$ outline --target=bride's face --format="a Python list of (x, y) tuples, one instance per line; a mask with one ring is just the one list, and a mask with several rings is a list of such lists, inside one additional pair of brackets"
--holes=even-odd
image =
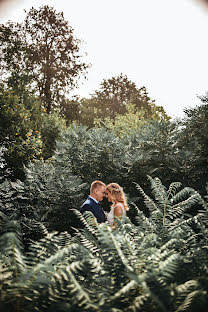
[(109, 202), (112, 202), (112, 197), (109, 191), (107, 189), (106, 192), (107, 195), (106, 196)]

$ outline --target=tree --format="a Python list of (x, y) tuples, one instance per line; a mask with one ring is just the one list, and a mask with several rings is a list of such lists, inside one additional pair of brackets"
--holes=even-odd
[(2, 150), (5, 162), (2, 167), (3, 173), (13, 179), (24, 179), (24, 172), (23, 167), (27, 164), (29, 160), (44, 158), (45, 159), (49, 158), (53, 155), (56, 145), (56, 140), (58, 139), (61, 132), (64, 128), (64, 120), (55, 114), (57, 113), (46, 114), (45, 109), (40, 110), (40, 102), (37, 98), (26, 93), (21, 97), (17, 96), (14, 91), (6, 90), (0, 85), (0, 146), (5, 147), (0, 151), (0, 155)]
[(0, 70), (4, 72), (4, 80), (8, 85), (13, 87), (21, 93), (23, 86), (34, 92), (40, 96), (48, 113), (59, 106), (64, 97), (70, 89), (76, 86), (76, 79), (90, 66), (81, 61), (80, 46), (81, 41), (74, 37), (73, 29), (64, 18), (63, 13), (57, 13), (52, 7), (44, 6), (37, 9), (31, 8), (27, 14), (25, 20), (21, 24), (8, 22), (6, 25), (0, 25), (0, 33), (1, 53), (2, 57), (0, 63)]
[(74, 96), (70, 99), (63, 99), (60, 106), (60, 114), (66, 121), (66, 126), (68, 127), (72, 122), (77, 121), (79, 120), (80, 116), (80, 103), (79, 98), (78, 96)]
[[(23, 165), (27, 163), (27, 161), (33, 158), (39, 158), (41, 154), (42, 142), (39, 129), (40, 116), (38, 100), (28, 97), (24, 97), (24, 100), (20, 99), (14, 92), (7, 90), (5, 91), (1, 86), (0, 89), (0, 144), (5, 147), (4, 155), (6, 163), (4, 167), (4, 172), (11, 168), (11, 176), (21, 179), (23, 175)], [(32, 106), (31, 111), (28, 107)]]
[(208, 175), (208, 118), (208, 94), (205, 94), (205, 96), (200, 96), (199, 98), (202, 103), (194, 108), (185, 109), (184, 111), (186, 115), (184, 119), (181, 122), (182, 129), (180, 138), (179, 147), (180, 148), (186, 151), (188, 167), (189, 169), (186, 174), (186, 178), (189, 184), (198, 189), (205, 191), (205, 185), (208, 181), (207, 175)]
[(118, 114), (123, 114), (127, 112), (127, 108), (126, 105), (130, 103), (135, 105), (136, 110), (138, 111), (142, 109), (145, 111), (145, 118), (149, 118), (153, 115), (153, 111), (162, 116), (168, 118), (163, 108), (155, 104), (149, 97), (145, 87), (142, 87), (138, 89), (135, 83), (128, 79), (127, 75), (120, 74), (120, 76), (110, 78), (109, 80), (104, 79), (101, 83), (100, 90), (96, 91), (92, 96), (92, 104), (97, 110), (97, 117), (104, 118), (108, 117), (113, 118)]
[(136, 111), (135, 106), (136, 105), (131, 104), (127, 104), (127, 112), (124, 114), (117, 114), (114, 119), (112, 119), (108, 117), (104, 119), (104, 121), (101, 120), (103, 119), (95, 119), (95, 125), (99, 127), (103, 126), (109, 130), (113, 131), (114, 133), (120, 137), (127, 135), (139, 130), (146, 122), (144, 115), (145, 114), (144, 110)]
[(83, 98), (79, 100), (80, 106), (79, 118), (78, 120), (80, 124), (85, 125), (90, 128), (91, 128), (95, 125), (94, 124), (95, 119), (99, 117), (101, 112), (99, 111), (101, 110), (97, 109), (95, 101), (91, 98), (90, 99), (84, 98)]
[[(127, 112), (123, 114), (116, 114), (114, 119), (109, 117), (105, 118), (104, 120), (101, 118), (97, 118), (94, 120), (94, 124), (99, 127), (102, 126), (112, 131), (117, 135), (120, 137), (124, 137), (124, 136), (133, 134), (137, 132), (141, 129), (141, 127), (150, 122), (147, 118), (148, 118), (145, 109), (141, 108), (140, 110), (136, 110), (136, 108), (134, 104), (126, 104), (126, 108)], [(156, 111), (156, 107), (155, 105), (155, 109), (152, 110), (152, 114), (151, 119), (155, 121), (168, 121), (168, 117), (164, 119), (164, 116), (162, 116)]]

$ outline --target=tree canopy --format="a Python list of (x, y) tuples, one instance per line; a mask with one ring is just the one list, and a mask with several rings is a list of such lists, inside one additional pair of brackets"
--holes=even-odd
[(126, 75), (120, 74), (119, 76), (108, 79), (103, 80), (100, 85), (100, 89), (95, 91), (92, 95), (92, 105), (96, 108), (98, 117), (103, 118), (107, 117), (114, 118), (118, 114), (123, 114), (127, 112), (127, 104), (134, 104), (137, 111), (143, 109), (145, 112), (145, 118), (151, 118), (153, 114), (157, 109), (157, 114), (159, 114), (167, 117), (163, 107), (156, 105), (154, 100), (151, 100), (145, 87), (138, 88), (135, 83), (130, 80)]
[(21, 23), (15, 23), (9, 22), (5, 25), (0, 25), (0, 50), (1, 54), (0, 69), (4, 74), (2, 80), (21, 94), (25, 88), (40, 96), (48, 114), (53, 108), (57, 108), (69, 90), (76, 86), (76, 78), (85, 73), (89, 65), (81, 61), (81, 56), (80, 47), (81, 41), (74, 37), (73, 29), (65, 19), (63, 13), (58, 13), (51, 7), (46, 5), (37, 9), (31, 8), (27, 14), (25, 20)]

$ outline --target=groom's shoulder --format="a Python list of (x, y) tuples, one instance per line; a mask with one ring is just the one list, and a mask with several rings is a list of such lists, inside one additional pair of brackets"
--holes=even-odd
[(81, 206), (81, 208), (85, 206), (86, 205), (92, 206), (91, 205), (93, 204), (93, 200), (89, 197), (88, 197)]

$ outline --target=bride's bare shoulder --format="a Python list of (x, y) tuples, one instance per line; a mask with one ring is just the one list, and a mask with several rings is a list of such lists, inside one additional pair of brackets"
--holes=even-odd
[(124, 208), (122, 203), (118, 203), (114, 206), (114, 210), (115, 214), (118, 214), (123, 213), (123, 208)]

